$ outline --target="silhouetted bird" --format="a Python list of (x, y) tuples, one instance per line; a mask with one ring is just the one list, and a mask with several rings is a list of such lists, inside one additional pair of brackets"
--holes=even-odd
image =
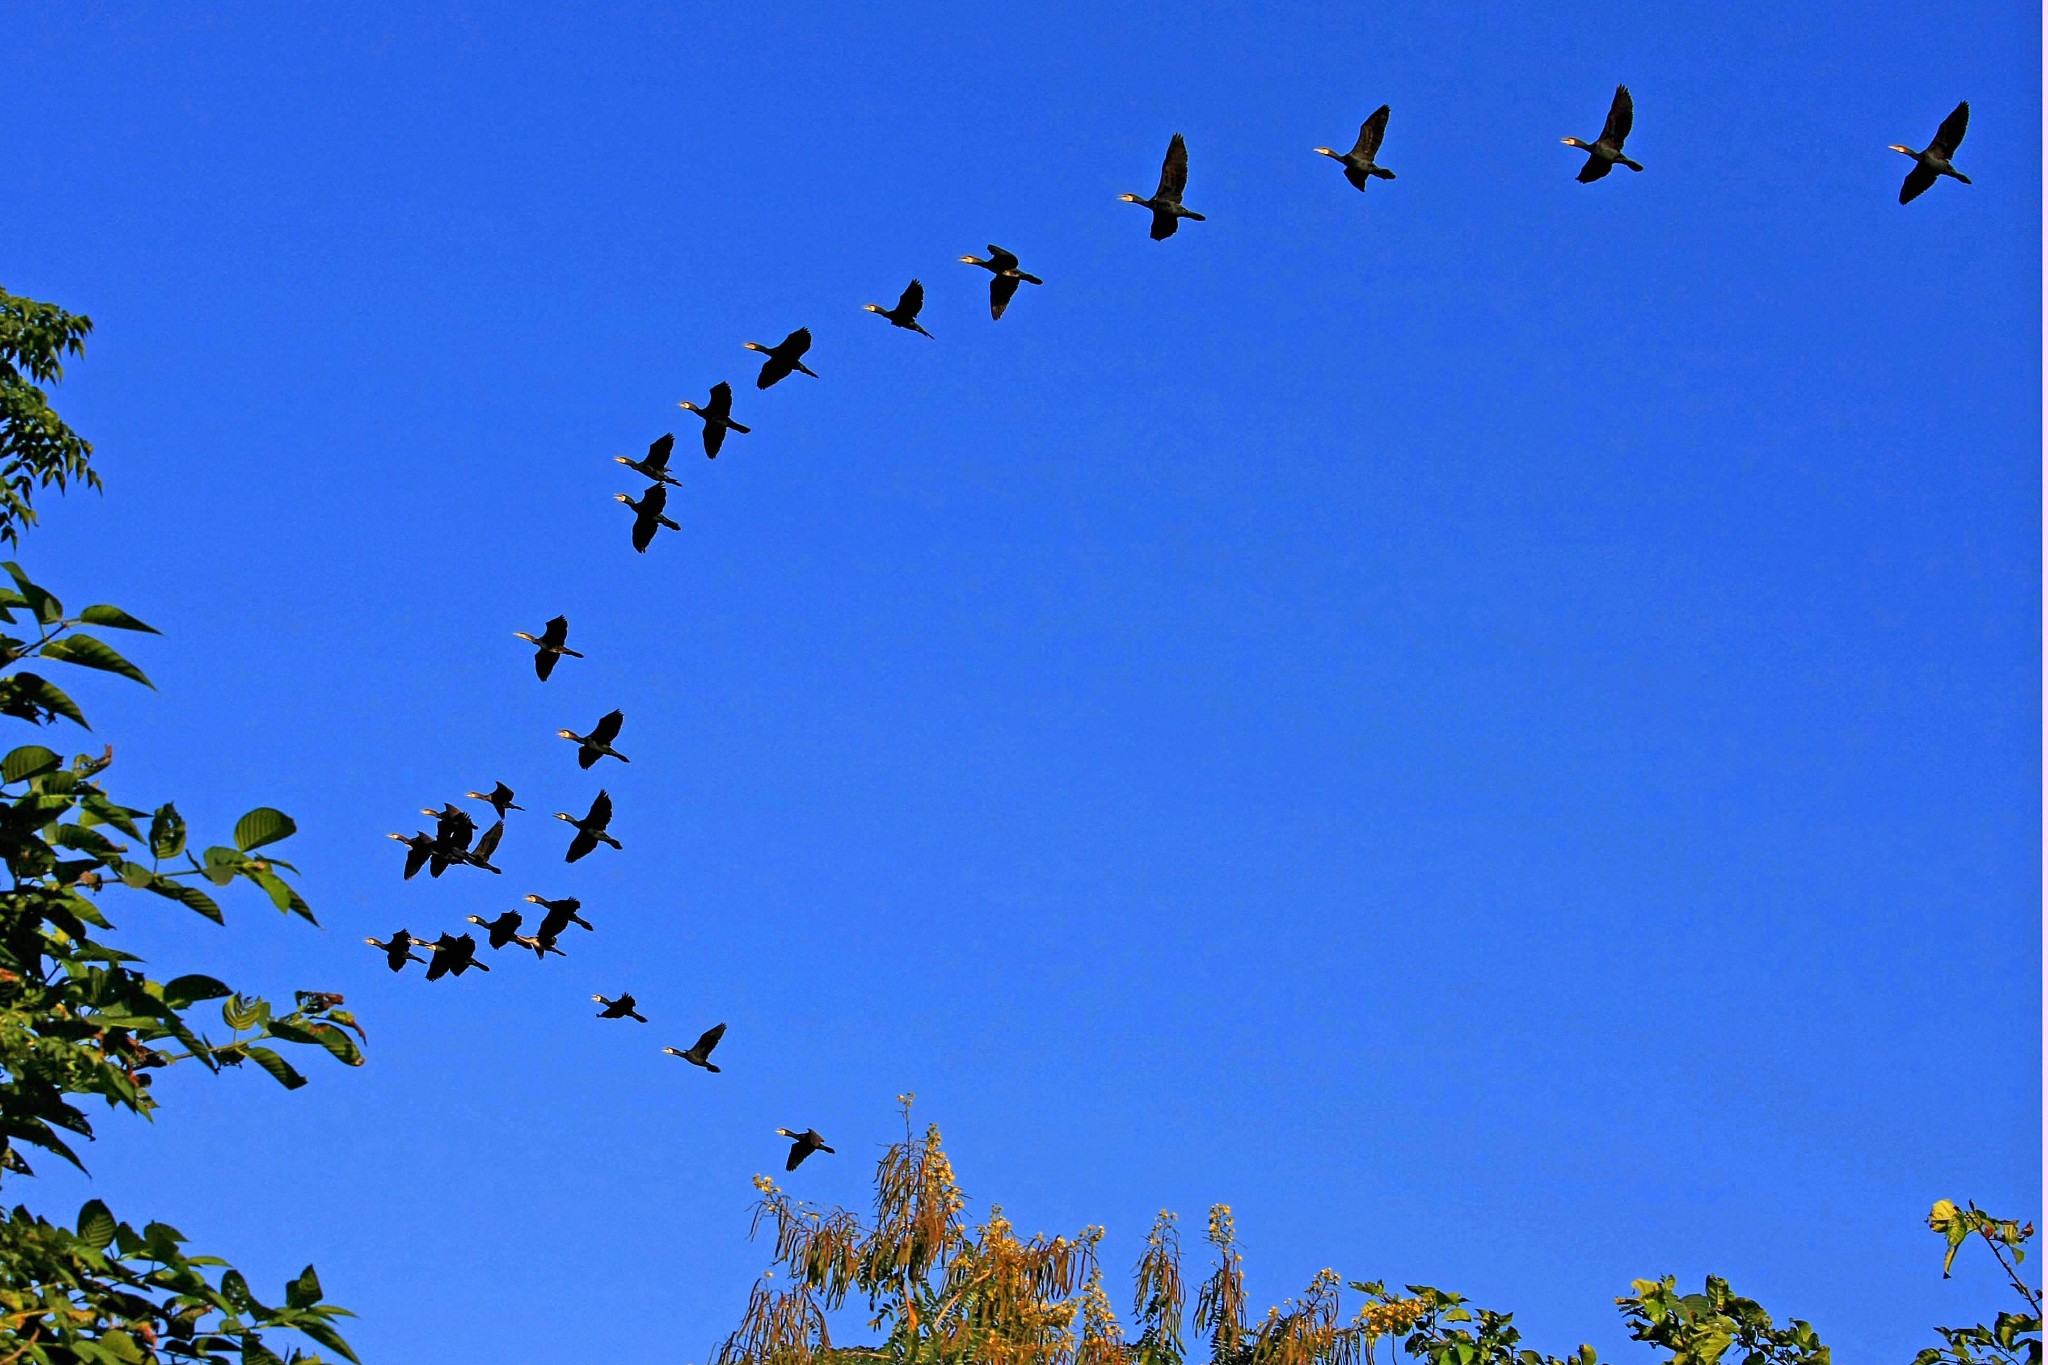
[(777, 1134), (792, 1139), (794, 1144), (786, 1161), (786, 1171), (793, 1171), (813, 1152), (821, 1151), (830, 1154), (834, 1153), (834, 1149), (827, 1145), (815, 1129), (808, 1129), (800, 1133), (786, 1128), (777, 1128)]
[(1568, 137), (1561, 140), (1563, 144), (1585, 151), (1589, 157), (1577, 177), (1579, 183), (1590, 183), (1606, 176), (1617, 162), (1639, 173), (1644, 167), (1623, 154), (1623, 145), (1632, 128), (1633, 118), (1632, 98), (1626, 86), (1618, 85), (1603, 130), (1598, 140), (1590, 144)]
[(524, 810), (514, 803), (515, 792), (500, 780), (490, 793), (471, 791), (466, 793), (467, 798), (482, 801), (490, 805), (501, 821), (508, 811)]
[(1023, 281), (1040, 286), (1043, 282), (1039, 277), (1020, 271), (1018, 257), (994, 244), (988, 244), (990, 258), (984, 259), (968, 255), (960, 257), (960, 261), (989, 270), (993, 276), (990, 288), (991, 319), (999, 319)]
[(929, 338), (931, 334), (917, 320), (924, 303), (924, 289), (919, 280), (913, 279), (902, 293), (896, 305), (891, 309), (883, 309), (880, 305), (871, 303), (863, 305), (865, 310), (883, 317), (897, 327), (915, 331)]
[(436, 841), (440, 852), (446, 857), (467, 850), (476, 833), (475, 821), (469, 814), (451, 802), (438, 810), (422, 808), (421, 813), (435, 818), (437, 822)]
[(567, 956), (556, 945), (555, 936), (535, 934), (535, 935), (518, 937), (514, 941), (534, 951), (537, 957), (544, 960), (549, 954)]
[(519, 929), (523, 922), (523, 915), (515, 910), (507, 910), (492, 921), (473, 914), (466, 917), (467, 922), (480, 926), (487, 931), (489, 946), (494, 949), (500, 949), (517, 940)]
[(731, 420), (732, 392), (729, 383), (721, 382), (711, 388), (709, 401), (702, 407), (688, 401), (681, 401), (678, 406), (695, 413), (704, 422), (703, 447), (708, 458), (716, 458), (728, 430), (744, 434), (750, 433), (750, 428)]
[(808, 328), (799, 328), (772, 348), (750, 340), (742, 344), (747, 349), (764, 354), (767, 358), (757, 379), (757, 388), (765, 390), (793, 372), (801, 372), (812, 377), (819, 377), (803, 363), (802, 358), (812, 346), (812, 336)]
[(1934, 139), (1923, 152), (1895, 143), (1888, 148), (1913, 158), (1917, 162), (1904, 181), (1899, 196), (1899, 204), (1908, 203), (1933, 185), (1939, 177), (1946, 175), (1965, 184), (1972, 183), (1968, 177), (1955, 169), (1949, 160), (1964, 138), (1969, 120), (1969, 105), (1967, 101), (1959, 104), (1941, 124)]
[(623, 493), (615, 494), (615, 500), (633, 509), (636, 518), (631, 529), (631, 543), (636, 552), (645, 552), (660, 527), (680, 531), (680, 526), (664, 514), (667, 494), (665, 485), (657, 483), (649, 486), (638, 501)]
[(393, 832), (388, 837), (405, 845), (408, 850), (404, 866), (404, 879), (411, 880), (421, 868), (432, 862), (436, 869), (433, 875), (437, 875), (446, 862), (437, 855), (438, 844), (434, 836), (421, 831), (409, 836)]
[(626, 456), (615, 456), (613, 460), (655, 482), (663, 484), (677, 484), (669, 469), (668, 464), (675, 438), (672, 433), (663, 435), (650, 444), (646, 457), (638, 461)]
[(423, 962), (427, 961), (414, 955), (411, 950), (420, 944), (404, 928), (393, 932), (388, 942), (381, 942), (374, 937), (365, 938), (364, 942), (384, 952), (387, 965), (392, 972), (400, 972), (407, 962)]
[(480, 836), (473, 847), (450, 855), (446, 861), (471, 866), (496, 874), (502, 871), (489, 861), (502, 837), (505, 822), (500, 818)]
[(581, 901), (576, 898), (549, 899), (530, 894), (524, 899), (542, 907), (545, 914), (535, 933), (536, 938), (553, 939), (573, 923), (593, 932), (593, 926), (579, 915)]
[(664, 1047), (665, 1054), (677, 1057), (713, 1073), (719, 1072), (721, 1068), (709, 1061), (709, 1057), (725, 1033), (727, 1025), (721, 1022), (703, 1033), (689, 1050), (681, 1050), (671, 1047)]
[(537, 678), (547, 681), (559, 657), (583, 658), (582, 654), (566, 647), (568, 624), (566, 616), (558, 616), (547, 622), (541, 635), (537, 637), (524, 632), (515, 632), (515, 636), (536, 646), (534, 662)]
[(1376, 164), (1375, 158), (1383, 140), (1391, 108), (1383, 104), (1368, 117), (1361, 126), (1357, 140), (1349, 152), (1340, 153), (1329, 147), (1317, 147), (1315, 151), (1338, 161), (1343, 165), (1346, 179), (1356, 188), (1363, 191), (1369, 176), (1391, 180), (1395, 178), (1394, 172)]
[(615, 1000), (610, 1000), (600, 994), (592, 995), (592, 1000), (604, 1006), (597, 1017), (607, 1019), (630, 1018), (644, 1023), (649, 1021), (637, 1012), (635, 998), (629, 993), (623, 993)]
[(579, 745), (578, 759), (579, 767), (587, 770), (603, 756), (609, 756), (624, 762), (631, 761), (611, 746), (623, 724), (623, 712), (616, 709), (600, 718), (588, 735), (581, 735), (565, 728), (557, 732), (560, 737), (574, 741)]
[(465, 933), (459, 936), (443, 933), (430, 947), (435, 955), (427, 967), (426, 976), (428, 980), (435, 980), (451, 972), (458, 977), (471, 968), (486, 972), (490, 970), (487, 965), (475, 959), (477, 945), (472, 935)]
[(1158, 188), (1150, 199), (1127, 193), (1120, 196), (1121, 201), (1147, 207), (1154, 214), (1149, 236), (1156, 241), (1170, 237), (1177, 231), (1178, 221), (1183, 218), (1205, 222), (1204, 216), (1184, 207), (1181, 201), (1188, 179), (1188, 158), (1186, 144), (1181, 134), (1174, 133), (1164, 160)]

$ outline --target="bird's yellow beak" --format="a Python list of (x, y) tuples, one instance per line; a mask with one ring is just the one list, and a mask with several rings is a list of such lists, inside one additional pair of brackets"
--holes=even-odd
[(1125, 202), (1138, 202), (1137, 196), (1126, 193), (1118, 196), (1119, 200)]
[(678, 403), (678, 406), (684, 409), (696, 411), (698, 406), (689, 401), (685, 400)]
[(1330, 156), (1336, 155), (1332, 149), (1327, 147), (1318, 147), (1313, 149), (1315, 153)]
[(1892, 144), (1886, 149), (1908, 155), (1913, 155), (1911, 149), (1897, 144)]
[(877, 313), (882, 311), (879, 305), (871, 304), (863, 305), (864, 310)]
[(964, 255), (958, 258), (961, 263), (979, 264), (979, 259), (970, 255)]

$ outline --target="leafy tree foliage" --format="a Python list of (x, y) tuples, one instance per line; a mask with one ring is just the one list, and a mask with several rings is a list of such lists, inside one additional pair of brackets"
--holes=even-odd
[[(752, 1231), (771, 1231), (774, 1267), (754, 1285), (740, 1326), (718, 1346), (713, 1365), (1184, 1365), (1187, 1296), (1176, 1217), (1159, 1213), (1136, 1267), (1130, 1333), (1118, 1320), (1097, 1258), (1104, 1230), (1089, 1226), (1072, 1235), (1020, 1237), (999, 1206), (970, 1228), (966, 1202), (935, 1126), (916, 1136), (904, 1096), (905, 1136), (887, 1150), (877, 1169), (872, 1217), (800, 1203), (761, 1175)], [(1321, 1270), (1301, 1294), (1255, 1318), (1248, 1312), (1243, 1263), (1228, 1205), (1209, 1212), (1207, 1235), (1214, 1263), (1195, 1291), (1193, 1325), (1213, 1365), (1376, 1365), (1380, 1350), (1426, 1365), (1598, 1365), (1591, 1345), (1559, 1357), (1523, 1347), (1512, 1315), (1474, 1307), (1458, 1294), (1419, 1284), (1395, 1292), (1382, 1282), (1349, 1282), (1363, 1304), (1347, 1318), (1336, 1271)], [(1780, 1327), (1757, 1302), (1737, 1295), (1720, 1277), (1708, 1277), (1701, 1292), (1681, 1295), (1673, 1277), (1637, 1281), (1616, 1303), (1633, 1338), (1654, 1347), (1667, 1365), (1830, 1365), (1830, 1353), (1809, 1323), (1796, 1319)], [(2040, 1365), (2039, 1297), (2016, 1273), (2033, 1230), (1941, 1201), (1929, 1221), (1956, 1249), (1973, 1234), (1987, 1241), (2032, 1313), (2003, 1313), (1992, 1326), (1939, 1330), (1948, 1346), (1921, 1352), (1912, 1365)], [(870, 1344), (835, 1343), (832, 1323), (856, 1306), (866, 1308)]]
[[(180, 910), (223, 921), (214, 892), (242, 881), (261, 891), (278, 910), (313, 921), (313, 914), (286, 876), (297, 871), (268, 850), (296, 831), (289, 815), (259, 806), (237, 820), (227, 842), (196, 849), (174, 804), (131, 808), (104, 785), (114, 750), (66, 760), (41, 743), (27, 742), (0, 757), (0, 853), (9, 881), (0, 892), (0, 1181), (31, 1176), (31, 1151), (82, 1164), (75, 1143), (94, 1136), (84, 1099), (147, 1117), (154, 1113), (153, 1073), (179, 1064), (212, 1072), (252, 1065), (290, 1089), (307, 1083), (278, 1047), (318, 1050), (358, 1066), (360, 1027), (335, 994), (300, 991), (287, 1011), (205, 975), (151, 976), (140, 959), (116, 947), (112, 905)], [(141, 1365), (155, 1361), (245, 1362), (319, 1361), (320, 1355), (274, 1345), (278, 1331), (293, 1331), (352, 1361), (312, 1266), (284, 1286), (281, 1303), (265, 1304), (226, 1261), (186, 1252), (184, 1235), (161, 1221), (131, 1226), (94, 1199), (68, 1227), (18, 1206), (0, 1217), (0, 1365)], [(88, 463), (92, 447), (61, 421), (38, 386), (59, 378), (61, 358), (80, 353), (89, 320), (0, 292), (0, 539), (12, 543), (34, 519), (30, 498), (39, 487), (99, 484)], [(0, 714), (31, 726), (87, 722), (68, 692), (24, 664), (91, 670), (149, 685), (147, 677), (100, 632), (154, 633), (149, 626), (113, 605), (93, 605), (69, 615), (57, 596), (9, 561), (0, 590)], [(195, 1008), (217, 1002), (223, 1033), (209, 1032)]]

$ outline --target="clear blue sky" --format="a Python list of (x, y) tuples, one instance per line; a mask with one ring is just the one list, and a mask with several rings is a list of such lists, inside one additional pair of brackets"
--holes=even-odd
[[(226, 931), (140, 905), (121, 918), (155, 959), (266, 986), (342, 989), (370, 1028), (370, 1064), (287, 1096), (258, 1075), (170, 1081), (157, 1127), (108, 1122), (91, 1188), (277, 1280), (313, 1258), (368, 1361), (707, 1356), (767, 1255), (744, 1241), (750, 1174), (781, 1167), (777, 1124), (816, 1125), (838, 1146), (788, 1183), (810, 1198), (860, 1201), (901, 1090), (944, 1129), (969, 1192), (1048, 1232), (1104, 1222), (1119, 1301), (1151, 1212), (1233, 1203), (1263, 1304), (1318, 1270), (1446, 1285), (1516, 1314), (1536, 1346), (1631, 1355), (1610, 1302), (1635, 1275), (1720, 1273), (1857, 1359), (1895, 1360), (1995, 1302), (1980, 1267), (1944, 1285), (1923, 1212), (1939, 1196), (2040, 1213), (2040, 16), (2025, 3), (1444, 7), (1039, 4), (518, 8), (21, 8), (10, 18), (8, 193), (0, 211), (0, 283), (90, 313), (99, 328), (60, 405), (97, 442), (109, 492), (54, 507), (22, 557), (69, 600), (115, 600), (168, 631), (137, 651), (161, 689), (84, 688), (130, 801), (172, 796), (215, 828), (258, 801), (292, 810), (318, 933), (245, 901)], [(558, 959), (432, 985), (386, 974), (363, 934), (448, 928), (531, 892), (581, 895), (598, 927)], [(714, 464), (679, 453), (678, 533), (632, 555), (614, 456), (696, 423), (673, 405), (727, 378), (754, 428)], [(393, 844), (419, 808), (501, 778), (520, 790), (501, 877), (401, 883)], [(626, 850), (565, 869), (556, 811), (595, 790), (554, 734), (618, 705), (631, 766), (606, 772)], [(1160, 245), (1118, 192), (1149, 192), (1173, 131), (1191, 145), (1194, 224)], [(1962, 98), (1976, 111), (1954, 181), (1901, 210), (1902, 157)], [(1617, 80), (1635, 91), (1637, 174), (1573, 183)], [(1356, 194), (1322, 157), (1384, 100), (1395, 180)], [(742, 343), (804, 325), (821, 375), (756, 395)], [(997, 241), (1047, 279), (991, 324), (984, 276), (953, 260)], [(560, 611), (588, 656), (539, 686), (513, 633)], [(916, 275), (928, 285), (930, 342), (860, 313)], [(715, 1078), (658, 1055), (718, 1018), (732, 1025)], [(657, 1023), (599, 1023), (586, 997), (624, 987)], [(34, 1197), (68, 1211), (86, 1185), (58, 1177)]]

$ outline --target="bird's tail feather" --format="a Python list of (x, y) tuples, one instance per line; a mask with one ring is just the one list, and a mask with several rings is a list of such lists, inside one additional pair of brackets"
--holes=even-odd
[(1390, 180), (1396, 179), (1395, 173), (1383, 167), (1375, 167), (1371, 173), (1374, 177)]
[(733, 422), (728, 422), (728, 426), (730, 430), (743, 434), (749, 434), (751, 430), (750, 427)]

